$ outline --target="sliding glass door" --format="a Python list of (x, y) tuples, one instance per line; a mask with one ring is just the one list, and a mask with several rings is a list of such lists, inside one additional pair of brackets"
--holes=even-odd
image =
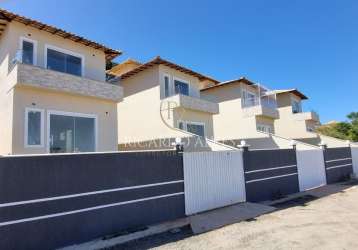
[(96, 147), (95, 117), (89, 117), (75, 116), (59, 114), (51, 114), (50, 112), (49, 117), (49, 144), (50, 153), (60, 153), (83, 152), (94, 152)]

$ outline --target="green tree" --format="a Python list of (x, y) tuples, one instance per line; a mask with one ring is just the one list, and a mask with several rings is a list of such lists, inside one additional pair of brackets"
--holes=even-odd
[(356, 142), (358, 141), (358, 112), (351, 112), (351, 113), (347, 115), (348, 121), (346, 122), (341, 122), (323, 125), (318, 128), (317, 127), (317, 132), (322, 134), (340, 139), (346, 140), (350, 140)]
[(353, 141), (357, 142), (358, 140), (358, 112), (352, 112), (347, 116), (349, 120), (350, 118), (351, 128), (349, 132), (349, 138)]

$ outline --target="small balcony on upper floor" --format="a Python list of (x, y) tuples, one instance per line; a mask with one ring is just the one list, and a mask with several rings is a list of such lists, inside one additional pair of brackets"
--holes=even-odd
[(318, 122), (320, 121), (319, 116), (315, 111), (311, 111), (307, 112), (299, 112), (293, 113), (293, 119), (297, 121), (311, 121)]
[(244, 117), (260, 116), (269, 118), (274, 119), (279, 119), (279, 113), (277, 109), (277, 104), (276, 99), (269, 96), (263, 96), (259, 97), (257, 96), (254, 96), (250, 97), (242, 98), (242, 105)]
[(123, 101), (123, 88), (117, 85), (108, 82), (95, 80), (71, 74), (44, 68), (30, 64), (22, 63), (22, 52), (19, 51), (9, 65), (9, 70), (8, 79), (13, 87), (33, 87), (53, 91), (57, 91), (65, 93), (78, 95), (97, 98), (117, 102)]
[(170, 107), (172, 108), (176, 108), (181, 107), (187, 109), (214, 114), (218, 114), (219, 112), (219, 104), (215, 103), (201, 99), (201, 98), (180, 94), (177, 94), (166, 98), (162, 100), (162, 104), (163, 103), (167, 102)]

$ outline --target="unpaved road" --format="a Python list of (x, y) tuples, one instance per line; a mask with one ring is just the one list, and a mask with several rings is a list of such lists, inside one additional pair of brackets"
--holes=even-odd
[(162, 235), (140, 240), (135, 242), (131, 242), (113, 249), (214, 249), (315, 249), (358, 249), (358, 186), (353, 186), (341, 192), (319, 199), (309, 202), (301, 206), (296, 206), (284, 209), (265, 215), (261, 216), (250, 222), (243, 222), (227, 226), (204, 234), (193, 236), (188, 228), (180, 233), (174, 234), (167, 233)]

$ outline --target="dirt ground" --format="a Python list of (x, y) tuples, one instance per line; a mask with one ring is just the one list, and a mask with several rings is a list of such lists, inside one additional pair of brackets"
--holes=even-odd
[(314, 249), (358, 249), (358, 186), (352, 186), (340, 192), (318, 199), (304, 201), (298, 204), (291, 203), (279, 205), (279, 210), (269, 214), (263, 215), (253, 220), (238, 223), (231, 225), (206, 233), (199, 235), (193, 235), (190, 228), (183, 228), (181, 232), (173, 233), (168, 233), (143, 239), (112, 248), (113, 249), (210, 249)]

